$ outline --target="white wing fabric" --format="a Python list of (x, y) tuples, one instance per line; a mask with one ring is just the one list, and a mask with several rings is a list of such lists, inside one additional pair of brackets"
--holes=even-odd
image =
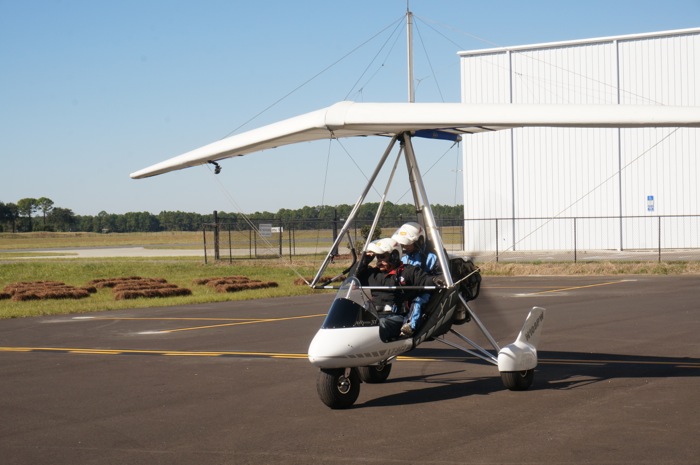
[(495, 104), (428, 103), (359, 103), (344, 101), (320, 110), (308, 113), (229, 137), (135, 172), (130, 177), (136, 179), (153, 176), (226, 158), (243, 155), (279, 146), (322, 139), (378, 135), (393, 135), (398, 133), (426, 130), (438, 130), (461, 134), (467, 134), (521, 127), (588, 127), (592, 128), (691, 127), (700, 127), (700, 107), (663, 106), (658, 105)]

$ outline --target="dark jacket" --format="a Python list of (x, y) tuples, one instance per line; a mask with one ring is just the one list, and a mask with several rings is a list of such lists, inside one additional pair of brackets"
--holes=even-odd
[[(356, 275), (360, 282), (364, 286), (434, 286), (434, 277), (428, 274), (419, 268), (411, 265), (400, 264), (400, 266), (387, 273), (381, 271), (375, 267), (369, 267), (363, 263), (359, 267)], [(388, 305), (395, 308), (395, 312), (405, 314), (407, 310), (407, 305), (414, 297), (426, 291), (416, 290), (390, 289), (384, 290), (372, 289), (372, 296), (375, 306), (378, 311), (384, 311), (384, 307)]]

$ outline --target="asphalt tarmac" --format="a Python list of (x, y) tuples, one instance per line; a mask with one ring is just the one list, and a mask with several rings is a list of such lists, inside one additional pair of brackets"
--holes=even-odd
[[(495, 368), (438, 342), (426, 343), (395, 362), (390, 378), (384, 384), (363, 384), (357, 404), (349, 410), (330, 410), (319, 400), (316, 390), (316, 370), (306, 359), (307, 346), (322, 321), (333, 294), (0, 321), (0, 461), (3, 465), (148, 464), (641, 464), (698, 464), (700, 459), (700, 277), (616, 276), (608, 277), (559, 277), (487, 278), (474, 308), (500, 345), (513, 342), (531, 306), (547, 307), (534, 384), (527, 392), (506, 391)], [(459, 327), (468, 337), (480, 338), (472, 323)]]

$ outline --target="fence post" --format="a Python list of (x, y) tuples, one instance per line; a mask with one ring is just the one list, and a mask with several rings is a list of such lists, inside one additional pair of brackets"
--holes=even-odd
[(661, 260), (661, 216), (659, 216), (658, 219), (658, 261), (660, 264)]
[(495, 225), (496, 235), (495, 239), (496, 251), (496, 262), (500, 261), (499, 260), (499, 236), (498, 219), (495, 219)]
[[(334, 209), (334, 216), (332, 222), (332, 228), (333, 242), (334, 244), (337, 239), (338, 235), (338, 220), (337, 209), (338, 208)], [(331, 252), (332, 255), (337, 256), (339, 252), (338, 251), (338, 246), (336, 246)]]
[(578, 262), (577, 261), (577, 219), (575, 216), (573, 219), (573, 231), (574, 251), (574, 263)]
[(203, 225), (203, 230), (202, 228), (203, 234), (203, 239), (204, 257), (204, 261), (206, 265), (207, 263), (207, 253), (206, 234), (206, 225)]
[(219, 261), (220, 257), (220, 253), (219, 230), (219, 226), (218, 213), (215, 209), (213, 212), (214, 226), (214, 257), (215, 261)]
[(231, 225), (229, 222), (228, 227), (228, 234), (229, 254), (229, 261), (231, 265), (232, 263), (232, 244), (231, 229)]

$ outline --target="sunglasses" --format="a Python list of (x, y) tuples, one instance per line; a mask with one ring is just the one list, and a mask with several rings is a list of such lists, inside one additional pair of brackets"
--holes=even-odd
[(388, 258), (389, 260), (390, 254), (388, 253), (384, 253), (382, 254), (376, 254), (375, 257), (380, 261), (386, 261)]

